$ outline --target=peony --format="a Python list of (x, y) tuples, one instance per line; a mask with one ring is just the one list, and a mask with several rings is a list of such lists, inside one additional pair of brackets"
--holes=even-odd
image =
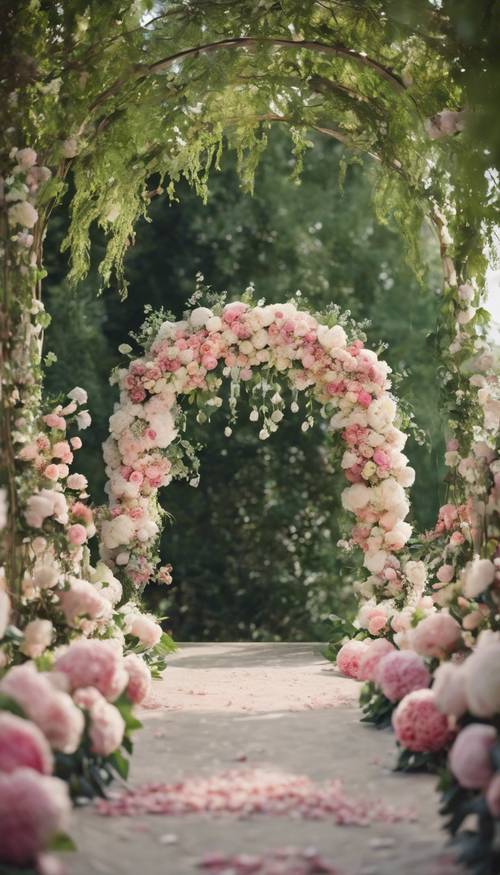
[(347, 642), (341, 647), (337, 655), (336, 661), (336, 665), (339, 670), (344, 676), (356, 679), (360, 679), (360, 664), (363, 657), (369, 650), (368, 644), (364, 641), (354, 639)]
[(121, 546), (129, 543), (133, 540), (135, 532), (135, 526), (133, 520), (127, 515), (122, 514), (110, 520), (105, 520), (102, 524), (101, 531), (101, 535), (104, 545), (110, 549), (115, 549)]
[(33, 660), (40, 657), (51, 643), (53, 631), (53, 626), (50, 620), (42, 619), (35, 619), (27, 624), (23, 631), (23, 639), (20, 648), (21, 652)]
[(372, 641), (368, 644), (366, 652), (361, 657), (359, 664), (359, 668), (358, 675), (360, 680), (367, 681), (375, 681), (377, 671), (379, 664), (383, 657), (395, 650), (394, 645), (385, 638), (380, 638)]
[(51, 774), (53, 765), (52, 754), (46, 738), (37, 726), (31, 722), (3, 710), (0, 714), (0, 772), (10, 773), (19, 768), (24, 767), (32, 769), (43, 774)]
[(458, 648), (461, 641), (461, 629), (459, 624), (454, 618), (444, 611), (440, 611), (432, 614), (423, 619), (411, 633), (411, 647), (418, 653), (424, 656), (442, 659)]
[(465, 682), (463, 667), (448, 661), (440, 664), (435, 672), (433, 688), (437, 707), (445, 714), (459, 718), (464, 714), (467, 709), (467, 702), (465, 690)]
[(39, 727), (53, 748), (69, 754), (74, 752), (79, 745), (84, 726), (83, 716), (67, 693), (57, 688), (51, 683), (56, 677), (53, 673), (46, 675), (37, 672), (33, 664), (28, 663), (10, 669), (0, 683), (0, 691), (15, 701), (23, 710), (27, 717)]
[(331, 328), (325, 325), (319, 325), (317, 331), (317, 338), (322, 347), (329, 351), (335, 348), (342, 348), (346, 346), (347, 339), (345, 331), (340, 325), (336, 325)]
[(392, 723), (398, 743), (403, 747), (414, 752), (435, 752), (443, 749), (451, 738), (451, 734), (447, 718), (436, 706), (434, 699), (434, 692), (430, 689), (418, 689), (405, 696), (394, 711), (392, 717)]
[(480, 645), (466, 661), (464, 666), (465, 682), (465, 690), (469, 709), (475, 716), (488, 718), (500, 713), (500, 642), (493, 640), (490, 644), (487, 639), (484, 644)]
[(38, 213), (35, 207), (27, 201), (19, 201), (10, 206), (8, 212), (8, 216), (10, 224), (15, 225), (21, 225), (26, 228), (33, 228), (38, 220)]
[(497, 739), (497, 731), (493, 726), (482, 724), (474, 723), (468, 725), (460, 731), (451, 749), (449, 757), (449, 768), (461, 786), (467, 789), (482, 789), (488, 784), (493, 774), (492, 751)]
[(375, 681), (381, 688), (386, 698), (393, 702), (398, 702), (411, 692), (428, 687), (430, 682), (430, 674), (421, 658), (415, 652), (408, 650), (401, 651), (395, 650), (382, 657), (376, 670)]
[(122, 654), (112, 641), (90, 640), (81, 639), (71, 644), (64, 654), (56, 659), (55, 668), (67, 675), (72, 690), (81, 687), (95, 686), (109, 702), (115, 700), (126, 687), (129, 678), (124, 668)]
[(52, 837), (67, 830), (70, 816), (71, 807), (66, 784), (58, 778), (41, 775), (32, 769), (22, 768), (6, 776), (0, 774), (0, 860), (18, 866), (23, 866), (33, 862), (38, 853), (46, 847)]
[(464, 595), (468, 598), (474, 599), (488, 588), (493, 582), (495, 578), (495, 566), (493, 562), (488, 559), (475, 558), (466, 568), (464, 576)]
[(132, 635), (138, 638), (141, 644), (148, 649), (152, 648), (159, 643), (162, 635), (162, 631), (161, 627), (152, 616), (139, 613), (134, 613), (127, 615), (126, 620), (127, 631)]
[(404, 521), (398, 521), (392, 530), (387, 532), (385, 536), (385, 544), (392, 550), (400, 550), (406, 543), (410, 537), (412, 532), (412, 526), (408, 523)]
[(123, 737), (125, 729), (125, 723), (120, 713), (116, 707), (105, 700), (101, 698), (94, 703), (90, 710), (90, 725), (89, 734), (93, 752), (104, 757), (108, 756), (120, 747)]
[(358, 483), (360, 484), (355, 484), (343, 490), (341, 498), (343, 507), (347, 510), (355, 513), (368, 505), (372, 495), (372, 490), (364, 484)]
[(149, 668), (141, 657), (133, 653), (126, 656), (124, 660), (124, 665), (129, 678), (126, 692), (131, 701), (137, 704), (141, 703), (149, 693), (151, 686), (151, 674)]

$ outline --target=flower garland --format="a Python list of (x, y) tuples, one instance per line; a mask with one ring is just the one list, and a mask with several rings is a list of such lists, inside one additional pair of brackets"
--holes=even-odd
[[(260, 439), (265, 440), (278, 428), (286, 409), (285, 392), (291, 393), (290, 412), (298, 414), (302, 395), (306, 412), (301, 427), (304, 431), (313, 425), (316, 408), (330, 433), (340, 435), (344, 449), (341, 466), (349, 484), (342, 493), (343, 507), (355, 516), (351, 543), (362, 550), (368, 578), (360, 587), (361, 594), (383, 604), (369, 622), (382, 630), (390, 611), (397, 612), (410, 599), (419, 600), (423, 586), (413, 564), (406, 565), (400, 555), (411, 534), (407, 489), (414, 481), (414, 472), (402, 451), (408, 436), (397, 427), (399, 417), (396, 402), (390, 392), (389, 367), (359, 339), (349, 338), (336, 313), (322, 320), (291, 303), (266, 305), (237, 301), (208, 307), (194, 307), (181, 322), (149, 320), (143, 332), (145, 351), (113, 376), (120, 389), (120, 398), (110, 419), (110, 435), (104, 445), (110, 511), (100, 521), (101, 556), (128, 591), (141, 590), (154, 573), (161, 520), (157, 491), (178, 476), (189, 476), (196, 483), (185, 460), (194, 454), (183, 434), (186, 426), (186, 407), (195, 406), (198, 422), (206, 422), (221, 405), (224, 377), (229, 381), (229, 421), (224, 434), (231, 436), (239, 395), (244, 388), (251, 402), (250, 420), (258, 424)], [(169, 569), (160, 569), (159, 578), (170, 580)]]

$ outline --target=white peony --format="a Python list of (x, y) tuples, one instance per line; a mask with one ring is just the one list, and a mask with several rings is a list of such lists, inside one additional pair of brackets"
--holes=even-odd
[(205, 326), (206, 330), (211, 333), (213, 332), (217, 332), (221, 330), (223, 325), (222, 320), (219, 316), (212, 316), (207, 319)]
[(465, 689), (469, 710), (474, 716), (488, 718), (500, 714), (500, 643), (494, 642), (485, 644), (479, 648), (466, 660), (464, 668), (465, 680)]
[(489, 587), (493, 583), (495, 576), (495, 568), (494, 563), (487, 559), (476, 558), (466, 567), (464, 575), (464, 595), (468, 598), (475, 598)]
[(107, 520), (102, 523), (101, 534), (104, 545), (110, 549), (115, 549), (122, 545), (126, 545), (133, 540), (135, 532), (135, 528), (133, 520), (128, 516), (122, 514), (110, 520)]
[(27, 201), (19, 201), (11, 206), (8, 211), (8, 216), (10, 224), (15, 225), (21, 225), (26, 228), (33, 228), (38, 219), (38, 211)]
[(116, 605), (120, 601), (122, 594), (122, 586), (119, 580), (113, 574), (110, 568), (104, 562), (100, 561), (96, 564), (96, 568), (91, 570), (89, 580), (102, 592), (102, 596), (108, 600), (112, 605)]
[(386, 395), (373, 400), (367, 410), (368, 425), (380, 432), (386, 431), (392, 424), (396, 415), (396, 405), (393, 399)]
[(358, 483), (344, 489), (341, 496), (342, 504), (345, 509), (354, 513), (368, 505), (372, 496), (372, 490), (364, 484)]

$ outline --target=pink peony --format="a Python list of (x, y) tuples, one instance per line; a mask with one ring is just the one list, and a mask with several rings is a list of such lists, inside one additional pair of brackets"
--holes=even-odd
[(39, 851), (43, 850), (55, 834), (67, 831), (71, 808), (66, 784), (57, 778), (42, 775), (31, 769), (21, 768), (8, 775), (0, 775), (0, 860), (20, 867), (33, 862)]
[(138, 638), (142, 645), (148, 649), (153, 647), (160, 641), (162, 634), (161, 626), (151, 617), (147, 615), (138, 613), (127, 616), (127, 622), (128, 630), (130, 634)]
[(73, 628), (80, 628), (82, 618), (93, 620), (103, 617), (107, 618), (110, 614), (110, 603), (104, 598), (96, 587), (86, 581), (72, 578), (70, 582), (70, 588), (59, 593), (60, 602), (67, 624)]
[(94, 704), (90, 710), (90, 726), (89, 733), (93, 752), (101, 756), (107, 757), (120, 747), (123, 738), (125, 727), (124, 721), (120, 713), (115, 706), (103, 699)]
[(370, 642), (366, 651), (362, 656), (359, 665), (359, 679), (365, 681), (375, 681), (377, 669), (382, 658), (395, 650), (394, 645), (385, 638), (380, 638)]
[(340, 672), (347, 677), (356, 679), (360, 679), (360, 664), (363, 657), (368, 651), (369, 647), (366, 642), (353, 639), (347, 642), (340, 649), (337, 655), (336, 665)]
[(399, 704), (392, 715), (392, 723), (397, 740), (402, 747), (414, 752), (435, 752), (443, 749), (452, 737), (448, 722), (448, 718), (439, 711), (435, 703), (433, 691), (429, 689), (419, 689), (409, 693)]
[(0, 772), (10, 773), (19, 768), (27, 767), (43, 774), (51, 774), (53, 765), (51, 750), (45, 737), (37, 726), (33, 723), (7, 712), (0, 712)]
[(67, 651), (55, 661), (55, 669), (63, 672), (68, 676), (72, 690), (81, 687), (95, 686), (105, 698), (111, 701), (117, 698), (127, 685), (128, 677), (123, 664), (123, 656), (112, 641), (90, 640), (78, 640), (70, 645)]
[(429, 687), (430, 675), (422, 659), (414, 651), (404, 650), (402, 651), (395, 651), (387, 654), (380, 660), (375, 678), (376, 682), (381, 688), (385, 696), (392, 702), (398, 702), (411, 692)]
[(22, 709), (26, 716), (40, 728), (53, 748), (69, 754), (74, 752), (79, 745), (84, 727), (83, 716), (67, 693), (54, 687), (49, 680), (49, 676), (38, 672), (33, 664), (27, 663), (10, 669), (0, 682), (0, 691), (14, 700)]
[(497, 731), (493, 726), (475, 723), (468, 725), (460, 731), (451, 749), (449, 757), (449, 768), (461, 786), (467, 789), (481, 789), (487, 786), (493, 774), (492, 751), (497, 739)]
[(418, 624), (411, 634), (411, 646), (418, 653), (424, 656), (442, 659), (455, 650), (461, 642), (461, 629), (459, 624), (454, 618), (444, 611), (440, 611), (429, 615)]
[(129, 679), (126, 691), (131, 701), (137, 704), (143, 701), (149, 693), (151, 686), (151, 674), (148, 667), (142, 658), (135, 654), (128, 654), (124, 660), (124, 665)]

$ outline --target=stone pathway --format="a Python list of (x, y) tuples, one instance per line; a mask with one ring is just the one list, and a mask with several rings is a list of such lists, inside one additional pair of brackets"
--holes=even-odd
[[(287, 776), (304, 775), (319, 783), (339, 778), (349, 799), (382, 801), (400, 811), (413, 809), (417, 819), (363, 826), (336, 825), (331, 819), (306, 820), (291, 816), (278, 817), (259, 815), (242, 820), (226, 814), (216, 817), (203, 814), (176, 816), (138, 814), (131, 817), (102, 817), (90, 807), (77, 813), (73, 832), (79, 851), (67, 860), (70, 875), (161, 875), (191, 875), (222, 870), (198, 868), (206, 854), (255, 854), (291, 846), (301, 851), (314, 847), (344, 875), (451, 875), (458, 872), (444, 848), (444, 834), (440, 831), (434, 777), (402, 775), (392, 772), (395, 754), (393, 735), (360, 725), (357, 705), (358, 683), (339, 676), (315, 644), (185, 644), (171, 660), (164, 679), (155, 683), (152, 695), (139, 715), (145, 726), (137, 737), (130, 779), (133, 787), (149, 782), (170, 783), (193, 777), (207, 777), (234, 769), (279, 772)], [(231, 872), (259, 871), (251, 868)]]

